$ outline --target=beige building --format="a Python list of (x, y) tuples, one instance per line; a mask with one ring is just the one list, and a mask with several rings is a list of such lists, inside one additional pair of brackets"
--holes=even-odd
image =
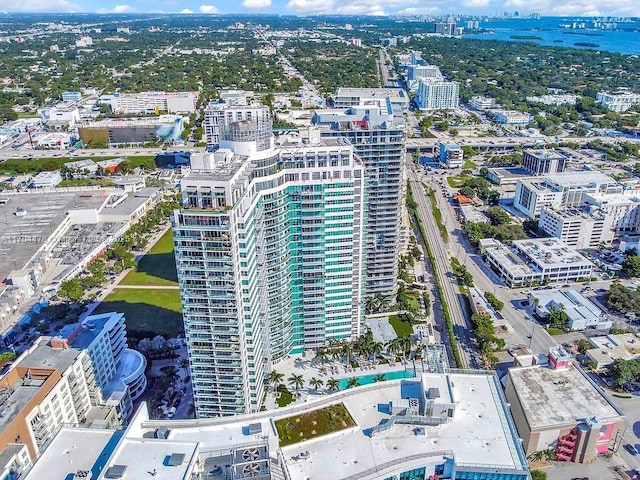
[(630, 360), (640, 358), (640, 339), (633, 333), (602, 336), (588, 338), (588, 342), (594, 347), (585, 352), (587, 364), (593, 364), (595, 369), (601, 369), (605, 368), (617, 359)]
[(589, 463), (595, 461), (598, 456), (616, 448), (620, 441), (624, 425), (624, 417), (620, 411), (588, 377), (581, 369), (573, 364), (572, 357), (561, 347), (554, 347), (549, 352), (547, 365), (540, 365), (512, 368), (508, 371), (505, 395), (510, 404), (515, 425), (522, 440), (525, 453), (528, 457), (538, 451), (554, 449), (558, 461), (569, 461), (577, 463)]

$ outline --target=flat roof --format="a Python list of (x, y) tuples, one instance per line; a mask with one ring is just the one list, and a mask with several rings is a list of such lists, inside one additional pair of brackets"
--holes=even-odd
[[(225, 419), (148, 422), (144, 427), (150, 432), (163, 425), (170, 429), (169, 439), (173, 441), (200, 440), (200, 450), (228, 455), (230, 446), (256, 443), (255, 435), (249, 434), (248, 424), (260, 423), (262, 433), (268, 433), (271, 449), (278, 448), (272, 421), (342, 402), (355, 422), (355, 427), (282, 448), (286, 465), (293, 480), (312, 478), (362, 478), (363, 473), (371, 469), (383, 468), (385, 464), (401, 463), (414, 456), (424, 458), (434, 454), (435, 463), (442, 463), (442, 451), (453, 452), (456, 462), (521, 470), (527, 461), (518, 454), (517, 435), (508, 421), (505, 407), (500, 400), (499, 383), (493, 374), (479, 373), (451, 373), (447, 381), (447, 374), (424, 374), (419, 379), (388, 381), (355, 388), (310, 401), (303, 405), (261, 413)], [(455, 401), (455, 416), (445, 424), (438, 426), (424, 426), (426, 436), (415, 436), (416, 425), (395, 424), (392, 428), (372, 436), (368, 430), (390, 419), (389, 402), (402, 403), (401, 399), (416, 398), (422, 388), (426, 390), (433, 387), (439, 388), (442, 402)], [(309, 451), (310, 459), (300, 460), (298, 454)]]
[(615, 179), (599, 171), (587, 170), (582, 170), (578, 171), (572, 171), (552, 174), (548, 174), (544, 177), (554, 183), (563, 187), (572, 187), (595, 184), (597, 185), (606, 184), (614, 184), (618, 183)]
[(66, 349), (60, 348), (52, 348), (49, 343), (53, 337), (49, 336), (41, 336), (35, 341), (34, 345), (23, 353), (16, 361), (17, 364), (26, 368), (30, 367), (37, 368), (53, 368), (57, 369), (62, 373), (73, 364), (82, 350), (72, 346)]
[[(119, 437), (118, 432), (110, 430), (75, 428), (63, 427), (40, 456), (24, 480), (67, 480), (80, 470), (92, 472), (95, 476), (89, 478), (96, 478), (99, 473), (100, 463), (104, 464), (114, 447), (115, 440)], [(141, 474), (140, 478), (145, 478)]]
[(625, 334), (601, 336), (587, 338), (593, 348), (587, 350), (588, 355), (593, 358), (601, 364), (608, 364), (619, 358), (629, 360), (640, 357), (640, 339), (633, 333)]
[(567, 424), (575, 424), (576, 419), (596, 416), (603, 420), (621, 417), (621, 413), (607, 399), (601, 391), (593, 384), (574, 365), (556, 370), (541, 366), (510, 368), (508, 372), (509, 378), (514, 387), (531, 430)]
[[(65, 218), (68, 211), (75, 209), (85, 209), (98, 208), (106, 198), (105, 194), (102, 190), (89, 196), (84, 192), (39, 192), (0, 194), (0, 198), (7, 203), (0, 205), (0, 219), (5, 221), (5, 225), (0, 233), (0, 279), (4, 279), (10, 271), (24, 268), (46, 240)], [(26, 215), (16, 217), (15, 213), (19, 207), (26, 209)]]
[[(177, 441), (170, 439), (130, 438), (124, 437), (118, 445), (115, 451), (108, 461), (100, 475), (96, 479), (101, 480), (112, 478), (118, 478), (122, 480), (138, 480), (152, 477), (149, 472), (156, 472), (155, 478), (165, 480), (186, 480), (193, 467), (199, 448), (197, 437), (193, 437), (190, 441)], [(119, 468), (123, 475), (118, 477), (111, 477), (106, 474), (110, 468), (118, 469), (118, 465), (126, 468)]]
[(585, 318), (588, 319), (599, 318), (603, 312), (592, 302), (578, 291), (574, 290), (563, 291), (556, 289), (546, 289), (537, 291), (533, 290), (530, 295), (534, 298), (538, 300), (538, 306), (535, 308), (548, 307), (558, 305), (562, 305), (567, 316), (573, 321)]
[(542, 238), (519, 240), (513, 240), (512, 245), (529, 258), (526, 258), (540, 266), (549, 268), (554, 267), (562, 267), (568, 265), (592, 265), (592, 262), (583, 256), (576, 250), (570, 247), (560, 240), (554, 237)]
[(0, 388), (0, 431), (4, 431), (5, 428), (18, 417), (26, 406), (35, 396), (39, 392), (47, 378), (53, 373), (53, 370), (38, 370), (38, 378), (29, 379), (19, 378), (11, 385), (11, 388)]

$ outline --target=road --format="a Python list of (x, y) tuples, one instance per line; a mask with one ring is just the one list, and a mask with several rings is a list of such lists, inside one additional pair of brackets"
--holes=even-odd
[(391, 62), (391, 59), (385, 49), (381, 48), (379, 50), (379, 69), (381, 73), (382, 79), (382, 87), (395, 87), (397, 86), (395, 78), (391, 75), (387, 66), (387, 61)]
[(413, 162), (407, 161), (409, 179), (414, 199), (418, 206), (417, 213), (424, 226), (424, 230), (427, 237), (423, 240), (429, 244), (435, 263), (434, 268), (444, 296), (454, 328), (455, 344), (459, 351), (464, 368), (480, 368), (479, 353), (475, 343), (471, 323), (466, 314), (467, 305), (466, 300), (460, 292), (456, 280), (453, 276), (450, 262), (451, 252), (450, 245), (442, 240), (439, 230), (432, 212), (431, 203), (425, 192), (421, 182), (421, 175), (415, 168)]
[(205, 147), (197, 147), (177, 146), (168, 150), (161, 148), (130, 148), (96, 149), (79, 149), (70, 153), (66, 150), (34, 150), (27, 147), (16, 150), (11, 148), (7, 148), (0, 150), (0, 161), (6, 160), (12, 158), (44, 158), (61, 157), (70, 158), (79, 157), (83, 158), (92, 157), (118, 157), (145, 156), (158, 155), (162, 153), (178, 151), (201, 152), (205, 151)]

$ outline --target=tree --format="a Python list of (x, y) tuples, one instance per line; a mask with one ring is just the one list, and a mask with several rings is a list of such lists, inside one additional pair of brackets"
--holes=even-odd
[(504, 302), (503, 302), (496, 297), (492, 292), (485, 292), (484, 296), (487, 301), (495, 311), (499, 312), (500, 311), (504, 308)]
[(562, 329), (566, 329), (568, 326), (568, 321), (569, 317), (565, 311), (563, 305), (559, 306), (559, 307), (555, 305), (550, 308), (547, 318), (547, 321), (551, 327)]
[(588, 349), (592, 348), (590, 344), (587, 339), (581, 338), (577, 340), (574, 342), (579, 353), (584, 354)]
[(359, 386), (360, 384), (358, 378), (354, 377), (352, 377), (348, 379), (346, 387), (347, 389)]
[(78, 302), (83, 299), (84, 294), (84, 290), (81, 282), (79, 278), (74, 278), (61, 283), (59, 288), (57, 292), (58, 295), (69, 300), (73, 302)]
[(294, 374), (293, 374), (289, 377), (288, 377), (287, 381), (290, 386), (293, 386), (297, 393), (304, 385), (304, 379), (302, 375)]
[(268, 386), (275, 386), (279, 384), (283, 381), (285, 375), (275, 370), (271, 370), (268, 375), (266, 379), (266, 382)]
[(500, 207), (490, 207), (486, 212), (487, 217), (490, 219), (492, 225), (496, 226), (500, 225), (509, 224), (511, 221), (510, 215), (504, 210)]
[(636, 255), (628, 255), (623, 261), (621, 265), (624, 272), (633, 277), (640, 277), (640, 258)]
[(531, 472), (531, 479), (534, 480), (547, 480), (548, 477), (546, 472), (545, 472), (541, 470), (534, 470), (532, 471)]
[(327, 380), (327, 386), (330, 391), (337, 391), (339, 390), (339, 386), (340, 384), (338, 380), (332, 377)]
[(315, 377), (312, 377), (309, 381), (309, 385), (316, 391), (318, 391), (323, 385), (324, 384), (323, 380), (319, 379)]
[(614, 360), (607, 368), (608, 372), (613, 378), (614, 387), (618, 390), (622, 390), (624, 385), (628, 382), (637, 378), (640, 374), (640, 361), (636, 360), (627, 360), (618, 358)]
[(374, 378), (374, 382), (378, 383), (384, 381), (385, 379), (384, 374), (377, 374)]

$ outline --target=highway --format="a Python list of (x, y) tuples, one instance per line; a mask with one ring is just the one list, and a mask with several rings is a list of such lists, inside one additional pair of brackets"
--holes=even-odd
[[(465, 312), (467, 307), (466, 300), (460, 292), (456, 280), (451, 272), (450, 255), (451, 250), (449, 244), (443, 242), (431, 208), (431, 203), (425, 192), (421, 182), (421, 174), (417, 172), (413, 163), (409, 160), (407, 161), (408, 175), (414, 199), (418, 206), (417, 211), (427, 237), (423, 240), (429, 245), (434, 258), (436, 274), (444, 296), (454, 328), (455, 341), (451, 342), (453, 348), (458, 348), (464, 368), (480, 368), (479, 353), (476, 346), (469, 319)], [(447, 328), (443, 328), (443, 334)]]

